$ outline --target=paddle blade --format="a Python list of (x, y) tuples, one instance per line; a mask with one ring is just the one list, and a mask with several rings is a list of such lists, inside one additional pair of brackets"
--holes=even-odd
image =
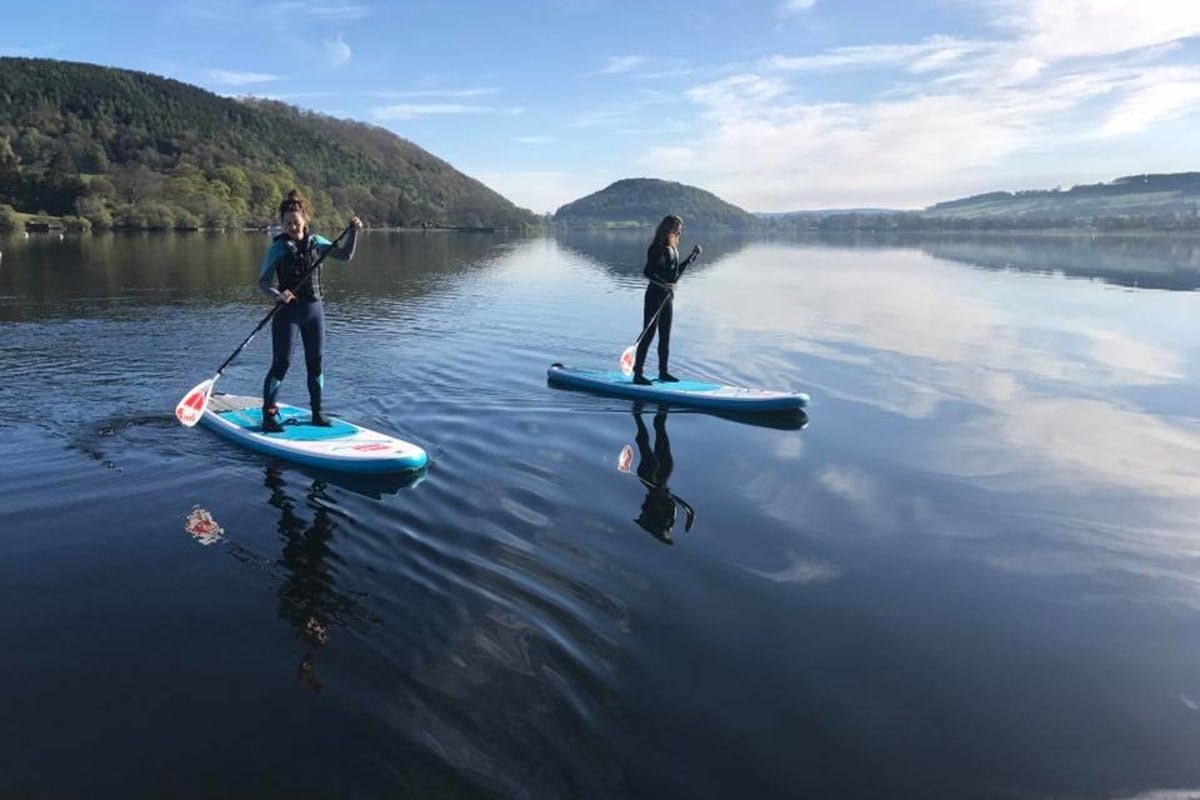
[(636, 347), (632, 345), (622, 353), (620, 360), (620, 370), (625, 376), (629, 376), (633, 374), (634, 365), (636, 354)]
[(176, 407), (175, 414), (180, 423), (187, 427), (194, 427), (202, 416), (208, 403), (215, 379), (209, 379), (196, 386), (188, 392)]

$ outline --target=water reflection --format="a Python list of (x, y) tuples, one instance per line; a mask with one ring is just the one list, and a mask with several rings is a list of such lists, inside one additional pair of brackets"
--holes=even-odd
[[(109, 233), (52, 240), (0, 240), (5, 259), (0, 274), (0, 320), (25, 321), (50, 317), (111, 317), (123, 314), (144, 315), (149, 309), (194, 304), (232, 303), (261, 306), (262, 300), (254, 286), (254, 273), (269, 239), (261, 233)], [(510, 244), (504, 237), (423, 236), (418, 232), (364, 232), (353, 265), (341, 265), (330, 278), (327, 293), (331, 302), (361, 301), (384, 296), (408, 300), (422, 297), (438, 288), (442, 281), (470, 270), (489, 266)]]
[[(288, 470), (278, 464), (265, 467), (264, 484), (270, 492), (268, 503), (279, 511), (277, 530), (282, 545), (278, 565), (284, 569), (277, 593), (279, 616), (293, 627), (306, 648), (297, 667), (297, 677), (309, 688), (319, 692), (326, 686), (316, 672), (316, 655), (330, 640), (332, 627), (354, 625), (376, 626), (381, 621), (377, 614), (363, 606), (338, 587), (336, 577), (344, 564), (333, 543), (338, 529), (335, 498), (328, 492), (329, 484), (321, 477), (310, 477), (301, 499), (296, 498), (296, 485), (289, 485)], [(419, 481), (424, 474), (397, 476), (388, 482), (383, 476), (342, 476), (338, 484), (363, 496), (378, 497), (381, 492), (392, 493)]]
[[(674, 544), (673, 531), (678, 515), (678, 510), (682, 508), (686, 518), (683, 530), (690, 531), (695, 521), (695, 512), (692, 506), (668, 488), (668, 482), (674, 469), (674, 461), (666, 425), (668, 408), (660, 406), (653, 419), (654, 441), (652, 446), (649, 432), (642, 418), (642, 407), (635, 405), (633, 412), (636, 427), (635, 440), (639, 457), (636, 473), (646, 488), (647, 492), (635, 521), (641, 528), (665, 544)], [(624, 450), (618, 466), (623, 471), (628, 471), (632, 453)]]
[[(555, 239), (560, 248), (577, 253), (605, 270), (609, 274), (619, 278), (642, 277), (646, 261), (646, 251), (653, 237), (653, 229), (612, 231), (592, 230), (567, 230), (557, 232)], [(723, 232), (706, 236), (704, 230), (687, 226), (686, 220), (680, 248), (683, 253), (690, 251), (692, 244), (701, 243), (704, 249), (704, 255), (688, 268), (687, 275), (694, 276), (710, 268), (727, 256), (744, 248), (750, 239), (745, 236)]]
[(1200, 289), (1200, 237), (1163, 234), (1123, 235), (1076, 233), (1046, 234), (1012, 233), (949, 233), (893, 234), (880, 233), (822, 234), (810, 237), (821, 244), (841, 248), (916, 248), (932, 256), (990, 270), (1012, 270), (1098, 279), (1121, 286), (1182, 291)]
[(277, 528), (282, 541), (280, 564), (286, 571), (278, 590), (278, 615), (293, 626), (308, 649), (302, 656), (297, 671), (297, 677), (311, 689), (319, 691), (325, 687), (315, 671), (315, 655), (329, 640), (329, 629), (337, 620), (355, 612), (355, 604), (337, 590), (333, 569), (340, 560), (331, 545), (337, 527), (330, 513), (323, 483), (314, 479), (306, 493), (304, 505), (313, 512), (311, 520), (306, 520), (289, 494), (282, 468), (271, 466), (265, 470), (264, 484), (270, 491), (269, 503), (281, 512)]

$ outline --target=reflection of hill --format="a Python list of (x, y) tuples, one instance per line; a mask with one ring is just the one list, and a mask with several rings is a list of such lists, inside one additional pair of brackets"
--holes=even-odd
[(922, 243), (922, 249), (936, 257), (949, 259), (988, 269), (1005, 269), (1049, 273), (1060, 272), (1069, 276), (1099, 278), (1118, 285), (1171, 290), (1193, 290), (1200, 286), (1200, 239), (1162, 236), (1065, 236), (1013, 236)]
[[(270, 238), (266, 234), (107, 234), (63, 239), (39, 237), (3, 241), (3, 264), (0, 270), (0, 319), (26, 320), (58, 316), (107, 315), (122, 309), (136, 310), (195, 302), (243, 302), (261, 306), (264, 301), (256, 286), (257, 271)], [(434, 291), (439, 278), (486, 266), (498, 249), (507, 245), (503, 237), (413, 232), (368, 232), (361, 236), (353, 263), (331, 262), (324, 283), (329, 298), (372, 296), (416, 298)], [(317, 231), (332, 238), (340, 231)]]
[[(555, 236), (559, 246), (577, 253), (600, 266), (607, 272), (618, 277), (641, 276), (646, 260), (646, 251), (653, 237), (653, 230), (612, 231), (579, 229), (558, 231)], [(726, 256), (741, 249), (748, 238), (726, 232), (714, 233), (690, 229), (685, 225), (680, 250), (684, 257), (695, 243), (703, 246), (703, 255), (687, 270), (694, 275), (710, 267)]]
[(1101, 279), (1114, 284), (1134, 287), (1188, 291), (1200, 288), (1200, 238), (1165, 234), (1129, 235), (1048, 234), (858, 234), (814, 236), (820, 244), (835, 247), (903, 247), (920, 249), (933, 256), (987, 269), (1007, 269)]

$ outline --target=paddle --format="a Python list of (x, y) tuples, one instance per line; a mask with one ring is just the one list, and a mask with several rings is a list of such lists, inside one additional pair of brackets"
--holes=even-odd
[[(666, 304), (673, 296), (673, 290), (668, 289), (666, 295), (649, 322), (633, 344), (628, 347), (621, 355), (619, 362), (621, 372), (626, 376), (632, 375), (636, 356), (636, 351), (641, 342), (655, 324)], [(699, 256), (701, 252), (701, 248), (697, 244), (679, 272), (682, 277), (682, 270)]]
[[(180, 423), (187, 427), (194, 427), (202, 416), (207, 406), (215, 383), (225, 369), (258, 333), (286, 303), (280, 299), (217, 370), (213, 377), (199, 383), (186, 394), (176, 407), (175, 414)], [(345, 229), (316, 260), (313, 264), (301, 277), (294, 288), (299, 288), (309, 279), (325, 258), (354, 227), (353, 223)]]

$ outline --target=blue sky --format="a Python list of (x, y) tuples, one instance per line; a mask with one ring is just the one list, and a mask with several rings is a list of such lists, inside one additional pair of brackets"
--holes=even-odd
[(1200, 3), (1195, 0), (668, 0), (529, 0), (525, 3), (341, 0), (154, 2), (51, 2), (6, 8), (0, 54), (91, 62), (168, 76), (226, 95), (255, 95), (386, 127), (524, 206), (543, 213), (625, 177), (655, 177), (700, 186), (752, 212), (861, 207), (913, 208), (981, 192), (1095, 183), (1131, 173), (1199, 170)]

